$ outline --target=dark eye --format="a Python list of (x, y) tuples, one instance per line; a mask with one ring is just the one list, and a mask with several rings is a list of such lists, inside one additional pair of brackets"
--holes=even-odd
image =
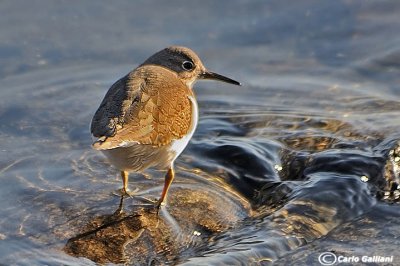
[(182, 68), (185, 70), (189, 71), (193, 69), (194, 67), (194, 66), (193, 62), (189, 61), (184, 61), (182, 64)]

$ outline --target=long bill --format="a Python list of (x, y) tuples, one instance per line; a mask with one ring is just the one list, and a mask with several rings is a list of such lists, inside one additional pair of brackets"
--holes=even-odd
[(207, 71), (205, 72), (204, 72), (199, 76), (203, 79), (207, 79), (216, 80), (232, 84), (241, 86), (241, 83), (239, 82), (222, 75), (213, 72)]

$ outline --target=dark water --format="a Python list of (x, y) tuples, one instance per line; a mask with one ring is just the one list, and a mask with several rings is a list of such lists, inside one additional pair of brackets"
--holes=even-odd
[[(400, 264), (399, 239), (399, 130), (400, 50), (399, 19), (400, 3), (393, 1), (202, 1), (198, 3), (142, 1), (95, 2), (75, 3), (68, 1), (4, 1), (0, 3), (0, 79), (0, 265), (92, 265), (96, 263), (220, 265), (262, 265), (274, 262), (278, 265), (320, 265), (318, 258), (323, 251), (346, 256), (393, 256), (392, 266)], [(90, 148), (89, 123), (104, 94), (111, 84), (153, 53), (172, 44), (186, 45), (196, 50), (208, 68), (242, 81), (243, 87), (238, 87), (210, 82), (195, 84), (200, 108), (200, 122), (192, 141), (177, 162), (177, 177), (170, 192), (168, 206), (164, 208), (158, 221), (154, 218), (137, 218), (138, 206), (147, 200), (138, 198), (125, 199), (123, 214), (116, 212), (120, 199), (111, 193), (121, 185), (116, 170), (110, 167), (102, 156)], [(145, 175), (132, 175), (131, 187), (139, 187), (139, 196), (150, 199), (158, 197), (163, 185), (162, 173), (150, 169)]]

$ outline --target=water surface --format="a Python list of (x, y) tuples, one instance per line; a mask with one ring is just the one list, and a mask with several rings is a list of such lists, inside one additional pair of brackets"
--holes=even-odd
[[(393, 1), (319, 1), (303, 0), (274, 2), (258, 1), (204, 1), (197, 3), (142, 1), (137, 2), (121, 1), (115, 3), (89, 2), (73, 5), (69, 2), (32, 1), (28, 4), (11, 1), (1, 3), (0, 33), (0, 140), (0, 263), (11, 265), (92, 265), (99, 263), (212, 265), (217, 264), (297, 264), (319, 265), (318, 256), (327, 251), (346, 256), (394, 256), (393, 266), (399, 263), (398, 239), (399, 197), (399, 117), (400, 37), (398, 33), (400, 4)], [(132, 176), (130, 186), (139, 189), (138, 197), (125, 199), (120, 210), (120, 199), (111, 193), (121, 186), (117, 171), (110, 166), (102, 155), (91, 149), (89, 126), (92, 116), (110, 85), (156, 51), (173, 44), (189, 46), (199, 54), (207, 68), (242, 81), (242, 88), (213, 82), (199, 82), (195, 87), (200, 109), (200, 122), (191, 143), (176, 162), (177, 176), (170, 192), (168, 203), (158, 219), (148, 211), (149, 202), (159, 196), (163, 183), (163, 173), (155, 170)]]

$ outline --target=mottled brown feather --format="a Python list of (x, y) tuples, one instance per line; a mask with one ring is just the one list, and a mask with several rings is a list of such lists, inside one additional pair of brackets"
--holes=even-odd
[(99, 139), (93, 145), (94, 148), (99, 150), (127, 146), (134, 144), (147, 144), (155, 146), (161, 146), (169, 144), (175, 139), (179, 139), (186, 135), (190, 129), (192, 123), (191, 118), (192, 106), (188, 96), (193, 96), (193, 92), (178, 78), (176, 73), (162, 66), (150, 65), (146, 65), (138, 68), (131, 72), (126, 76), (118, 81), (111, 87), (93, 118), (91, 128), (92, 134)]

